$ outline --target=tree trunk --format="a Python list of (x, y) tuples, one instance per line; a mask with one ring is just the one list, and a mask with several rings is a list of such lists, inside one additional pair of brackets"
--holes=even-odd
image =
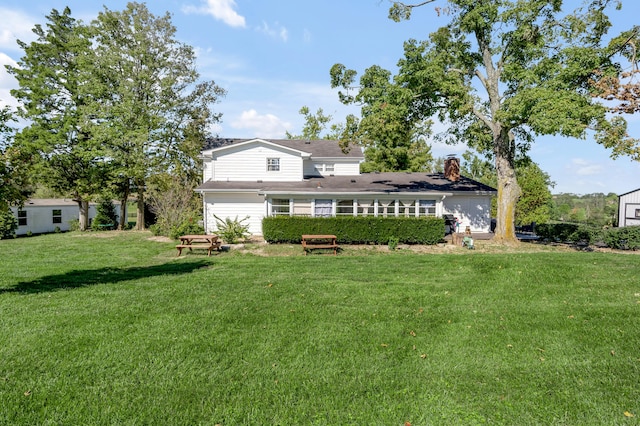
[(497, 220), (494, 237), (494, 240), (503, 244), (512, 245), (518, 244), (518, 240), (515, 235), (515, 214), (516, 204), (521, 194), (521, 189), (517, 181), (514, 164), (515, 146), (514, 148), (513, 139), (508, 131), (502, 130), (494, 142), (495, 162), (498, 181), (497, 216)]
[(127, 187), (124, 191), (124, 192), (120, 201), (121, 203), (119, 222), (118, 229), (123, 231), (126, 227), (128, 223), (127, 222), (127, 203), (129, 195), (129, 191)]
[(79, 211), (79, 228), (81, 231), (85, 231), (88, 229), (89, 219), (89, 202), (81, 199), (77, 199), (76, 202), (78, 203)]
[(144, 196), (144, 191), (143, 184), (138, 184), (137, 210), (136, 225), (136, 229), (141, 231), (145, 229), (145, 222), (144, 213), (145, 209)]

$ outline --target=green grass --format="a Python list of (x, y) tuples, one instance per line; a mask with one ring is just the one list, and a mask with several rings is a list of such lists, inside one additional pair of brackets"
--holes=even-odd
[(200, 252), (177, 258), (174, 244), (151, 241), (147, 232), (84, 234), (71, 233), (0, 241), (0, 425), (150, 424), (293, 425), (307, 424), (400, 425), (508, 424), (611, 425), (639, 424), (640, 405), (640, 256), (584, 252), (489, 253), (466, 251), (453, 254), (378, 253), (344, 250), (343, 254), (303, 256), (298, 246), (287, 256), (261, 256), (233, 251), (207, 257)]

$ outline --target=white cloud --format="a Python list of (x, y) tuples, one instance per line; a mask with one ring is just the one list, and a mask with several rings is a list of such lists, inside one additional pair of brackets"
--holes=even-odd
[(199, 7), (193, 6), (186, 6), (182, 8), (183, 12), (188, 13), (208, 14), (232, 27), (239, 27), (244, 28), (246, 25), (244, 17), (238, 14), (235, 10), (236, 4), (234, 0), (206, 0), (204, 5)]
[(17, 43), (17, 39), (28, 43), (36, 38), (35, 34), (31, 31), (34, 26), (35, 20), (27, 15), (15, 10), (0, 7), (0, 16), (2, 16), (2, 25), (0, 28), (0, 49), (21, 50)]
[(291, 124), (282, 120), (273, 114), (268, 114), (260, 115), (254, 108), (241, 113), (240, 117), (231, 122), (231, 127), (242, 130), (253, 132), (252, 137), (278, 138), (282, 138), (291, 126)]
[(571, 160), (571, 163), (566, 167), (570, 170), (576, 175), (581, 176), (591, 176), (598, 175), (603, 173), (604, 169), (603, 165), (580, 158), (575, 158)]
[(5, 65), (17, 66), (17, 62), (4, 53), (0, 51), (0, 108), (8, 105), (17, 106), (17, 101), (10, 95), (10, 90), (18, 87), (17, 81), (6, 70)]
[(288, 32), (287, 28), (283, 26), (276, 22), (273, 28), (267, 23), (263, 21), (262, 26), (256, 27), (256, 31), (258, 31), (267, 35), (274, 38), (279, 38), (285, 42), (288, 40)]

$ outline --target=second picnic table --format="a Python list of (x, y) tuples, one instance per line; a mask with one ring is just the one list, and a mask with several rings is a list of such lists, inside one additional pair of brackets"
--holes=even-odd
[(332, 249), (336, 256), (338, 247), (337, 241), (337, 237), (334, 235), (314, 235), (306, 234), (302, 236), (302, 247), (306, 256), (307, 252), (316, 249)]
[(184, 248), (189, 248), (190, 251), (195, 248), (196, 249), (206, 249), (208, 253), (208, 256), (210, 256), (213, 249), (219, 250), (221, 245), (217, 235), (184, 235), (179, 237), (181, 243), (175, 246), (178, 251), (178, 256), (180, 256)]

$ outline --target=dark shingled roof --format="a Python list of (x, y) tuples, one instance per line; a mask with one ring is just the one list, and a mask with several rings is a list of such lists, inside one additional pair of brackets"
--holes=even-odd
[(456, 182), (446, 179), (443, 174), (432, 174), (412, 172), (386, 172), (382, 173), (368, 173), (352, 176), (329, 176), (308, 178), (301, 182), (270, 182), (248, 181), (244, 182), (206, 181), (195, 190), (204, 192), (213, 191), (255, 190), (266, 193), (274, 193), (279, 192), (319, 194), (328, 193), (336, 194), (343, 193), (387, 193), (391, 194), (402, 193), (433, 192), (458, 193), (495, 193), (495, 189), (471, 179), (462, 177)]
[(309, 141), (301, 140), (277, 139), (251, 138), (247, 139), (231, 138), (210, 138), (205, 141), (204, 150), (216, 149), (258, 139), (299, 151), (310, 153), (315, 158), (338, 158), (342, 157), (355, 158), (363, 158), (362, 149), (358, 146), (350, 145), (350, 149), (348, 153), (343, 153), (336, 140), (313, 140)]

